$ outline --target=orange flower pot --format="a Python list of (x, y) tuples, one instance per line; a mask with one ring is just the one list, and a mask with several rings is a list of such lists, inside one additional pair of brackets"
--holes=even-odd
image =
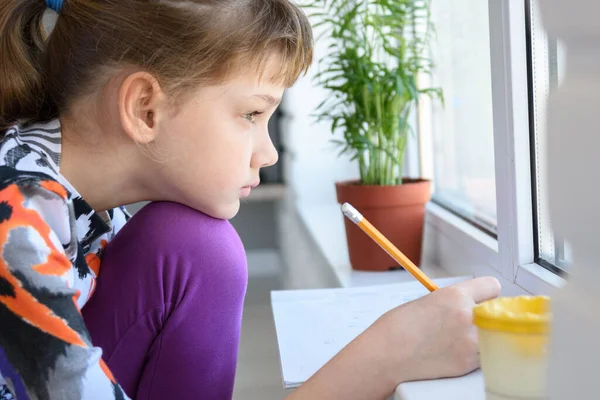
[[(337, 199), (340, 204), (347, 202), (352, 205), (406, 255), (416, 265), (420, 265), (425, 213), (425, 207), (431, 196), (430, 182), (426, 180), (413, 180), (405, 179), (402, 185), (390, 186), (360, 185), (358, 181), (336, 182)], [(396, 261), (385, 252), (350, 220), (345, 219), (345, 226), (350, 259), (353, 269), (367, 271), (384, 271), (400, 268)]]

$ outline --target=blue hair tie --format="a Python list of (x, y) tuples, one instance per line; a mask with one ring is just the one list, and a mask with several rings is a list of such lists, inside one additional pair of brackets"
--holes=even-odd
[(63, 5), (63, 0), (46, 0), (47, 7), (51, 9), (57, 13), (60, 13), (61, 10)]

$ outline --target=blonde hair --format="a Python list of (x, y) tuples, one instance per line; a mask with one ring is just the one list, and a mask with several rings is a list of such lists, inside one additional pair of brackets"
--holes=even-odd
[(75, 100), (99, 90), (111, 68), (136, 67), (152, 73), (168, 93), (178, 96), (195, 87), (223, 82), (231, 74), (248, 67), (263, 68), (267, 59), (275, 53), (281, 61), (281, 71), (273, 79), (289, 88), (312, 63), (312, 34), (310, 25), (304, 13), (288, 0), (66, 0), (51, 34), (47, 37), (41, 20), (47, 9), (45, 0), (2, 0), (0, 7), (0, 131), (19, 120), (45, 120), (57, 117), (59, 112), (67, 112)]

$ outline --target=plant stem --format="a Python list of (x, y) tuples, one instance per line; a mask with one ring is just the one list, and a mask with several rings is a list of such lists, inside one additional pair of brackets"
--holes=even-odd
[[(397, 147), (399, 149), (399, 153), (402, 155), (406, 152), (405, 151), (407, 141), (408, 129), (407, 130), (408, 125), (405, 123), (401, 133), (400, 134), (398, 138)], [(403, 178), (403, 165), (401, 161), (398, 165), (398, 174), (397, 179), (399, 183), (401, 183)], [(403, 157), (402, 156), (402, 161), (403, 161)]]
[[(394, 158), (397, 157), (397, 147), (393, 145), (392, 149), (393, 153), (392, 156), (388, 156), (388, 164), (386, 167), (386, 180), (389, 185), (395, 184), (394, 173), (394, 165), (395, 161)], [(397, 128), (393, 133), (390, 142), (395, 144), (397, 139)]]
[(385, 143), (382, 120), (383, 116), (383, 109), (381, 89), (379, 85), (375, 85), (377, 91), (375, 100), (376, 110), (376, 118), (377, 116), (376, 124), (376, 128), (378, 139), (378, 147), (377, 151), (378, 157), (376, 166), (379, 173), (377, 178), (379, 185), (385, 185), (385, 175), (382, 170), (387, 156), (381, 149), (385, 148)]
[(360, 153), (358, 157), (360, 173), (360, 180), (363, 184), (366, 178), (366, 174), (367, 172), (365, 166), (364, 154), (362, 153)]

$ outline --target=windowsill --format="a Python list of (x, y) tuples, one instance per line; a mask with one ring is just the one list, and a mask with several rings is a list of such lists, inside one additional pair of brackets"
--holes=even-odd
[[(335, 204), (320, 205), (318, 206), (297, 204), (298, 212), (307, 229), (332, 269), (341, 287), (352, 287), (407, 282), (413, 281), (414, 277), (404, 270), (398, 270), (382, 272), (356, 271), (351, 268), (349, 258), (343, 217), (339, 205)], [(452, 276), (438, 266), (428, 263), (424, 263), (421, 268), (425, 274), (432, 278), (443, 278)]]
[(565, 279), (541, 266), (535, 263), (520, 266), (516, 276), (516, 280), (515, 283), (521, 287), (526, 288), (531, 294), (538, 295), (544, 294), (548, 295), (557, 289), (562, 287), (566, 283)]

